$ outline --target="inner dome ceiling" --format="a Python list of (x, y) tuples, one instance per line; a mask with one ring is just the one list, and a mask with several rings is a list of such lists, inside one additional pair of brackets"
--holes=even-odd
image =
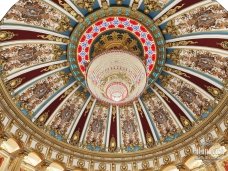
[[(73, 147), (77, 150), (87, 150), (96, 153), (134, 153), (154, 149), (160, 146), (171, 143), (187, 134), (192, 129), (200, 125), (213, 111), (226, 94), (228, 81), (228, 43), (227, 39), (228, 19), (228, 14), (223, 7), (213, 0), (200, 0), (175, 2), (171, 0), (147, 1), (122, 0), (118, 1), (112, 0), (78, 1), (72, 0), (19, 0), (10, 10), (3, 19), (0, 28), (1, 91), (10, 106), (17, 109), (18, 118), (25, 118), (31, 122), (43, 132), (57, 141), (65, 143)], [(137, 95), (132, 102), (122, 105), (104, 103), (89, 91), (86, 79), (90, 76), (88, 69), (99, 56), (106, 52), (111, 52), (117, 50), (123, 54), (129, 52), (142, 62), (145, 69), (147, 79), (145, 90)], [(119, 77), (117, 82), (109, 92), (119, 90), (115, 96), (124, 96), (128, 90), (123, 82), (119, 83)]]

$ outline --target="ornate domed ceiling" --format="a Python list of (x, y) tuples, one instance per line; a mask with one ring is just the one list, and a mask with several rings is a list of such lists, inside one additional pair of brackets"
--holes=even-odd
[(202, 124), (206, 118), (210, 117), (217, 106), (223, 99), (227, 103), (228, 65), (228, 13), (217, 2), (210, 0), (161, 0), (157, 1), (147, 0), (84, 0), (21, 0), (10, 9), (3, 19), (0, 26), (1, 93), (8, 105), (23, 123), (33, 129), (39, 130), (38, 134), (43, 138), (47, 137), (55, 143), (78, 152), (88, 152), (92, 155), (107, 154), (114, 154), (119, 157), (126, 154), (135, 155), (150, 153), (150, 150), (158, 150), (184, 138), (188, 138), (188, 133)]

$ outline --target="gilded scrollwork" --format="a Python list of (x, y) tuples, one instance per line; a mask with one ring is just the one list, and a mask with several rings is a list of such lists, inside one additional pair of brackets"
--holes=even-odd
[(174, 68), (170, 68), (166, 67), (168, 68), (164, 69), (166, 71), (170, 71), (180, 76), (184, 76), (186, 78), (192, 78), (189, 76), (185, 73), (179, 70), (173, 69)]
[(188, 146), (184, 148), (184, 153), (187, 155), (185, 156), (190, 156), (193, 152), (192, 148), (189, 146)]
[[(68, 128), (69, 128), (73, 121), (72, 118), (77, 118), (83, 106), (84, 102), (86, 98), (83, 94), (77, 91), (65, 102), (57, 112), (56, 115), (53, 119), (48, 126), (49, 130), (55, 131), (54, 132), (55, 134), (62, 135), (62, 136), (66, 134)], [(76, 138), (74, 134), (74, 143), (76, 142)]]
[(0, 31), (0, 42), (3, 41), (9, 40), (15, 37), (16, 36), (18, 36), (12, 32), (8, 31)]
[(152, 11), (160, 11), (166, 4), (166, 2), (167, 4), (169, 0), (156, 0), (158, 1), (150, 0), (144, 0), (144, 3), (145, 7), (144, 12), (147, 14)]
[(170, 80), (168, 85), (165, 85), (165, 88), (176, 97), (187, 107), (191, 110), (192, 113), (194, 113), (196, 118), (200, 117), (201, 119), (207, 117), (211, 111), (212, 109), (212, 103), (210, 99), (194, 87), (193, 86), (178, 78), (172, 76)]
[(106, 164), (104, 163), (100, 163), (98, 167), (100, 171), (105, 171), (106, 169)]
[(193, 41), (178, 41), (176, 42), (172, 42), (166, 43), (166, 47), (182, 46), (193, 45), (197, 44), (199, 42)]
[(63, 13), (53, 8), (48, 4), (43, 1), (35, 0), (22, 0), (15, 4), (12, 8), (7, 14), (3, 20), (5, 21), (3, 22), (12, 21), (12, 20), (23, 24), (27, 24), (36, 26), (40, 27), (44, 27), (54, 31), (62, 32), (67, 31), (72, 29), (72, 28), (70, 24), (70, 19)]
[[(163, 141), (167, 142), (172, 140), (176, 138), (173, 137), (178, 137), (178, 136), (180, 132), (177, 125), (172, 117), (171, 118), (169, 112), (167, 109), (163, 104), (160, 99), (156, 96), (152, 96), (146, 100), (144, 98), (144, 102), (148, 111), (149, 111), (150, 115), (155, 123), (158, 130), (161, 135), (160, 139)], [(149, 143), (152, 145), (153, 143), (154, 142)], [(149, 140), (147, 137), (147, 141)]]
[(43, 152), (41, 151), (45, 148), (44, 147), (42, 144), (38, 143), (35, 145), (35, 150), (39, 151), (37, 152)]
[(134, 0), (132, 4), (132, 10), (135, 11), (138, 9), (139, 1), (140, 0)]
[(35, 122), (35, 124), (39, 127), (43, 127), (48, 118), (49, 114), (48, 116), (48, 112), (43, 113), (40, 117), (39, 115), (39, 117)]
[(169, 11), (165, 13), (165, 14), (155, 21), (155, 24), (158, 25), (163, 21), (169, 17), (170, 16), (174, 14), (185, 5), (183, 4), (179, 6), (174, 6), (176, 7), (169, 9), (171, 10), (167, 10)]
[(115, 137), (113, 136), (110, 140), (109, 146), (109, 150), (110, 152), (114, 152), (115, 151), (117, 146)]
[(83, 159), (79, 159), (77, 163), (77, 166), (80, 168), (84, 168), (85, 164), (85, 161)]
[(167, 156), (163, 156), (163, 161), (166, 165), (167, 164), (171, 162), (171, 159), (169, 155), (165, 155)]
[(109, 5), (107, 1), (105, 0), (101, 0), (102, 8), (104, 9), (108, 9), (109, 7)]
[(60, 68), (68, 66), (68, 62), (63, 62), (63, 63), (52, 65), (51, 65), (46, 68), (45, 68), (42, 70), (40, 71), (43, 72), (52, 71), (57, 69)]
[[(64, 55), (64, 51), (59, 45), (49, 44), (21, 44), (17, 45), (9, 45), (11, 46), (0, 47), (0, 63), (2, 66), (1, 73), (5, 76), (23, 70), (23, 69), (31, 67), (31, 66), (40, 64), (50, 62), (57, 60), (63, 55)], [(12, 53), (7, 53), (10, 51)]]
[(195, 70), (202, 72), (208, 75), (210, 74), (211, 75), (223, 81), (225, 81), (228, 77), (228, 69), (227, 71), (228, 60), (226, 56), (221, 54), (204, 50), (188, 49), (177, 49), (179, 50), (174, 50), (170, 55), (169, 53), (168, 58), (172, 59), (175, 65), (176, 64), (184, 67), (188, 67)]
[(192, 123), (184, 116), (180, 116), (180, 121), (186, 131), (189, 131), (192, 127)]
[[(185, 148), (185, 155), (189, 156), (192, 155), (191, 150), (189, 150), (189, 146), (191, 148), (189, 145), (188, 148)], [(156, 167), (156, 165), (158, 169), (164, 165), (159, 166), (159, 161), (156, 160), (155, 164), (156, 163), (154, 166)], [(178, 146), (179, 153), (181, 151), (182, 147), (185, 147), (183, 146)], [(175, 165), (179, 168), (183, 168), (185, 167), (180, 167), (181, 164), (179, 164)], [(111, 166), (115, 166), (115, 163), (114, 165), (110, 163), (106, 163)], [(171, 157), (168, 155), (169, 156), (165, 155), (164, 158), (167, 157)], [(97, 161), (94, 161), (94, 163), (97, 163)], [(25, 153), (26, 155), (29, 153)], [(145, 161), (144, 159), (142, 162)], [(207, 134), (207, 135), (211, 136), (208, 134)], [(64, 154), (63, 154), (64, 156), (66, 155)], [(224, 131), (227, 132), (228, 132), (228, 131)], [(203, 133), (202, 136), (204, 135)], [(52, 159), (47, 159), (50, 160)], [(133, 165), (134, 167), (134, 162)], [(41, 145), (40, 143), (39, 145)], [(83, 168), (85, 168), (84, 166)]]
[(120, 120), (121, 132), (123, 139), (123, 150), (128, 151), (137, 151), (141, 149), (142, 147), (142, 141), (140, 137), (139, 127), (136, 120), (136, 114), (132, 106), (128, 106), (130, 107), (121, 108), (120, 111)]
[(148, 161), (147, 160), (143, 160), (145, 161), (142, 161), (142, 168), (145, 169), (149, 169), (150, 165)]
[(52, 95), (59, 89), (65, 85), (67, 80), (67, 75), (66, 77), (65, 73), (58, 72), (50, 76), (38, 81), (30, 87), (28, 88), (24, 91), (17, 95), (18, 102), (20, 102), (20, 106), (21, 110), (25, 110), (29, 113), (26, 114), (32, 115), (38, 106), (42, 104), (44, 101), (45, 100)]
[(214, 4), (207, 4), (191, 10), (181, 15), (176, 17), (168, 22), (165, 29), (164, 28), (163, 33), (173, 35), (174, 37), (177, 36), (183, 35), (195, 32), (202, 32), (219, 30), (228, 28), (227, 16), (227, 12), (226, 11), (221, 5), (217, 3), (212, 3)]
[(61, 42), (65, 43), (69, 43), (71, 41), (69, 39), (65, 38), (58, 37), (51, 35), (38, 35), (37, 37), (47, 40)]
[(58, 0), (59, 4), (63, 6), (62, 7), (74, 17), (80, 22), (82, 22), (84, 20), (82, 16), (75, 11), (70, 5), (63, 0)]
[(128, 171), (128, 167), (127, 163), (122, 163), (120, 166), (121, 171)]
[(84, 9), (88, 10), (90, 12), (94, 11), (93, 10), (93, 6), (95, 2), (95, 0), (73, 0), (74, 4), (75, 4), (81, 8)]
[(94, 47), (94, 51), (92, 55), (95, 56), (96, 56), (104, 52), (109, 50), (116, 49), (122, 50), (129, 51), (137, 56), (141, 56), (142, 54), (141, 48), (139, 47), (138, 46), (137, 40), (132, 39), (128, 33), (119, 33), (114, 31), (110, 34), (104, 35), (101, 37), (100, 41), (95, 44)]
[(56, 155), (56, 159), (61, 162), (62, 160), (63, 162), (64, 156), (64, 155), (60, 153), (59, 153), (57, 154)]
[(220, 43), (217, 43), (224, 49), (228, 49), (228, 41), (224, 41)]
[(218, 97), (221, 96), (222, 92), (221, 90), (215, 87), (209, 86), (208, 85), (207, 89), (214, 97)]
[(153, 147), (155, 142), (154, 141), (154, 140), (152, 136), (148, 131), (146, 134), (147, 147), (149, 148)]
[(15, 132), (15, 135), (17, 139), (22, 139), (22, 138), (24, 134), (21, 129), (17, 129)]
[(100, 104), (97, 104), (94, 109), (92, 119), (91, 117), (91, 122), (89, 123), (89, 127), (88, 131), (86, 135), (85, 144), (86, 144), (88, 149), (91, 150), (95, 150), (100, 151), (104, 150), (104, 144), (103, 139), (106, 127), (106, 123), (105, 125), (108, 115), (108, 107), (104, 106)]
[(14, 89), (20, 85), (25, 78), (15, 78), (17, 79), (13, 79), (7, 82), (6, 85), (7, 88), (10, 92), (14, 90)]
[[(1, 106), (4, 106), (4, 117), (0, 115), (0, 141), (6, 140), (10, 137), (23, 140), (25, 145), (21, 147), (22, 150), (38, 152), (46, 157), (36, 169), (48, 167), (52, 161), (66, 164), (65, 170), (71, 170), (76, 168), (95, 170), (95, 168), (101, 170), (126, 170), (142, 168), (159, 170), (163, 166), (171, 163), (171, 154), (180, 160), (174, 164), (181, 162), (181, 158), (193, 154), (193, 140), (203, 138), (210, 142), (218, 141), (228, 145), (228, 132), (226, 128), (223, 134), (224, 126), (228, 126), (228, 120), (223, 118), (227, 112), (227, 103), (227, 95), (220, 89), (213, 87), (205, 87), (215, 98), (217, 108), (208, 118), (194, 124), (199, 124), (197, 128), (186, 116), (182, 116), (174, 111), (173, 112), (178, 118), (184, 129), (180, 137), (173, 142), (163, 144), (166, 135), (173, 138), (175, 133), (180, 131), (179, 122), (175, 123), (169, 112), (174, 109), (167, 107), (173, 99), (163, 93), (152, 85), (152, 90), (157, 89), (155, 93), (147, 92), (145, 98), (141, 98), (142, 108), (138, 106), (139, 111), (146, 111), (144, 116), (139, 112), (139, 117), (146, 119), (155, 120), (156, 133), (161, 134), (162, 138), (155, 142), (151, 133), (146, 132), (145, 140), (147, 145), (142, 144), (142, 131), (133, 107), (129, 105), (124, 109), (120, 108), (120, 112), (113, 109), (111, 117), (106, 105), (102, 111), (91, 109), (93, 102), (85, 105), (89, 93), (82, 90), (78, 85), (67, 87), (73, 84), (72, 73), (68, 73), (68, 63), (59, 61), (66, 59), (66, 46), (69, 42), (69, 39), (57, 37), (50, 35), (41, 35), (42, 42), (55, 41), (55, 45), (25, 44), (18, 44), (0, 47), (1, 69), (3, 80), (10, 81), (1, 84)], [(45, 2), (37, 0), (21, 0), (6, 17), (5, 22), (16, 22), (22, 25), (28, 25), (36, 27), (43, 27), (54, 32), (63, 31), (71, 31), (70, 20), (65, 14), (65, 10), (81, 22), (78, 28), (86, 28), (88, 21), (93, 23), (96, 19), (97, 15), (88, 15), (89, 20), (84, 19), (68, 5), (67, 1), (59, 0), (59, 3), (64, 9), (60, 10), (53, 8), (50, 4), (57, 4), (57, 0), (49, 4)], [(169, 55), (169, 65), (178, 65), (202, 72), (209, 77), (213, 76), (227, 87), (227, 61), (223, 55), (212, 52), (194, 51), (189, 50), (189, 46), (184, 53), (181, 48)], [(172, 76), (164, 77), (165, 74), (159, 76), (164, 89), (171, 92), (183, 106), (195, 115), (199, 115), (206, 110), (208, 100), (199, 92), (192, 87), (185, 86), (183, 82), (173, 80)], [(225, 19), (223, 23), (224, 15), (220, 15), (220, 10), (209, 7), (210, 11), (203, 9), (190, 16), (189, 25), (195, 25), (200, 28), (192, 28), (192, 30), (178, 30), (178, 32), (172, 32), (172, 26), (164, 33), (182, 34), (203, 31), (209, 31), (228, 27)], [(139, 18), (140, 22), (145, 24), (156, 37), (160, 32), (153, 31), (153, 25), (144, 17), (138, 15), (140, 11), (136, 10), (139, 4), (139, 0), (134, 0), (130, 9), (118, 7), (109, 11), (107, 0), (100, 0), (103, 7), (98, 15), (106, 17), (113, 15), (129, 15), (135, 19)], [(22, 73), (39, 65), (45, 65), (45, 69), (40, 73), (45, 74), (49, 72), (54, 74), (43, 77), (22, 89), (12, 99), (13, 93), (7, 94), (21, 84), (24, 78), (9, 80), (13, 74)], [(31, 116), (49, 103), (53, 100), (67, 100), (55, 112), (51, 113), (46, 109), (33, 123), (22, 115), (27, 115), (26, 111), (32, 111)], [(161, 0), (157, 2), (150, 0), (145, 1), (147, 13), (162, 9), (168, 3), (161, 3), (169, 0)], [(111, 119), (120, 127), (119, 136), (105, 137)], [(88, 128), (74, 130), (73, 124), (77, 122), (79, 115), (83, 117), (92, 116), (87, 118)], [(177, 46), (194, 45), (198, 42), (188, 41), (177, 41), (179, 42), (166, 43), (166, 47), (174, 47), (168, 49), (168, 53)], [(83, 8), (92, 11), (95, 0), (74, 0)], [(178, 6), (164, 14), (157, 22), (158, 23), (177, 12), (182, 6)], [(48, 132), (52, 131), (59, 136), (65, 137), (60, 141), (44, 133), (40, 129)], [(212, 131), (218, 132), (212, 126), (216, 123), (220, 130), (218, 140), (212, 136)], [(101, 151), (88, 151), (87, 145), (102, 147)], [(127, 51), (131, 51), (139, 57), (139, 53), (135, 47), (124, 47)], [(182, 164), (176, 164), (177, 168), (184, 171), (189, 169)], [(218, 45), (227, 50), (227, 40)], [(58, 64), (50, 66), (45, 64), (58, 60)], [(157, 95), (161, 101), (149, 100)], [(75, 30), (78, 36), (86, 30)], [(0, 41), (5, 41), (5, 36), (0, 33)], [(151, 115), (146, 116), (149, 103)], [(71, 39), (76, 45), (78, 37), (74, 37)], [(61, 72), (52, 72), (61, 68), (66, 68)], [(177, 75), (183, 76), (183, 72), (177, 71)], [(82, 93), (71, 94), (74, 90)], [(156, 43), (161, 43), (161, 39), (156, 39)], [(75, 50), (73, 54), (71, 59), (75, 59)], [(113, 46), (106, 43), (105, 47)], [(175, 87), (166, 88), (171, 84)], [(115, 43), (121, 43), (118, 38)], [(98, 46), (97, 51), (103, 49)], [(149, 168), (153, 161), (153, 168)], [(118, 0), (119, 4), (125, 1)], [(48, 128), (44, 126), (47, 121)], [(79, 143), (81, 138), (83, 145)], [(120, 144), (120, 150), (116, 147)], [(16, 127), (16, 132), (12, 133)], [(109, 149), (105, 148), (107, 144)]]
[(70, 142), (72, 145), (77, 145), (79, 141), (80, 137), (80, 132), (78, 129), (73, 135)]

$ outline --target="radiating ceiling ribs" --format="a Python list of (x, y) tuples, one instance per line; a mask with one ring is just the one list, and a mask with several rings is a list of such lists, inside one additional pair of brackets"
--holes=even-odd
[(73, 94), (77, 91), (79, 91), (77, 90), (81, 87), (79, 86), (81, 85), (77, 86), (77, 88), (76, 88), (71, 92), (69, 92), (71, 93), (67, 95), (67, 96), (60, 104), (51, 115), (48, 119), (45, 124), (46, 126), (49, 125), (56, 115), (61, 108), (67, 101), (70, 97), (72, 97)]
[[(199, 71), (196, 72), (196, 70), (192, 70), (191, 68), (184, 67), (176, 65), (169, 64), (165, 64), (166, 67), (167, 65), (167, 67), (182, 71), (188, 73), (197, 77), (208, 82), (209, 82), (215, 86), (221, 89), (224, 87), (221, 80), (217, 80), (219, 79), (211, 75), (206, 75), (203, 73), (202, 73)], [(213, 81), (216, 80), (218, 81)]]
[(44, 29), (46, 28), (38, 27), (32, 27), (29, 25), (19, 24), (9, 23), (5, 23), (1, 25), (0, 24), (0, 29), (3, 30), (19, 30), (28, 31), (37, 32), (37, 34), (41, 33), (49, 35), (55, 36), (60, 38), (69, 39), (69, 36), (63, 34), (50, 30)]
[(90, 96), (86, 101), (77, 118), (74, 118), (72, 124), (68, 129), (66, 133), (68, 135), (69, 135), (67, 139), (68, 144), (69, 143), (72, 137), (78, 123), (85, 110), (87, 106), (91, 100), (92, 97)]
[(151, 88), (156, 95), (161, 101), (163, 104), (167, 109), (171, 115), (171, 116), (179, 127), (181, 128), (184, 133), (185, 131), (181, 123), (177, 117), (174, 112), (165, 101), (161, 96), (155, 89)]
[(21, 92), (22, 91), (36, 82), (43, 79), (44, 78), (49, 76), (53, 74), (63, 70), (69, 67), (67, 66), (63, 66), (65, 67), (58, 68), (54, 70), (50, 71), (35, 78), (27, 82), (16, 89), (14, 90), (13, 94), (17, 94)]
[(143, 129), (141, 121), (139, 117), (139, 115), (137, 107), (135, 102), (133, 102), (133, 105), (137, 119), (137, 123), (139, 127), (140, 135), (142, 139), (144, 146), (145, 147), (147, 148), (146, 138), (145, 138)]
[(112, 110), (113, 106), (111, 105), (110, 104), (109, 110), (107, 122), (107, 126), (105, 136), (105, 150), (108, 151), (109, 149), (109, 144), (110, 130), (111, 124), (112, 114)]
[(203, 0), (205, 1), (200, 2), (190, 6), (191, 7), (188, 7), (180, 11), (179, 11), (172, 15), (167, 18), (160, 23), (160, 25), (161, 25), (167, 22), (180, 15), (185, 14), (185, 13), (198, 7), (203, 6), (205, 5), (213, 2), (213, 0)]
[(161, 136), (159, 132), (156, 128), (153, 122), (146, 109), (145, 108), (145, 107), (141, 99), (142, 98), (138, 98), (138, 100), (146, 117), (147, 121), (149, 124), (152, 134), (153, 134), (153, 138), (155, 139), (155, 143), (157, 143), (159, 141), (159, 137)]
[(90, 122), (92, 113), (93, 113), (95, 105), (96, 105), (97, 100), (95, 99), (89, 112), (87, 119), (83, 128), (79, 142), (79, 143), (83, 143), (83, 141), (85, 138), (86, 133), (89, 127), (89, 125), (88, 125)]
[(202, 88), (188, 80), (182, 77), (177, 74), (174, 73), (170, 71), (165, 71), (167, 70), (163, 71), (175, 77), (177, 77), (177, 78), (182, 80), (183, 82), (187, 83), (195, 88), (205, 96), (209, 99), (212, 100), (214, 100), (214, 97), (206, 91), (202, 89)]
[(184, 0), (175, 0), (167, 6), (157, 15), (152, 19), (155, 20), (155, 21), (159, 19), (161, 17), (172, 8), (178, 4), (180, 2)]
[(42, 107), (39, 111), (39, 108), (37, 112), (36, 111), (34, 117), (32, 119), (33, 122), (38, 118), (47, 107), (65, 92), (73, 86), (76, 82), (75, 80), (73, 83), (72, 81), (72, 83), (68, 85), (63, 89), (53, 96), (50, 97), (44, 101), (45, 105), (43, 106)]
[[(60, 11), (67, 16), (73, 20), (77, 22), (77, 19), (71, 14), (66, 10), (60, 6), (53, 2), (49, 0), (42, 0), (44, 1), (55, 8)], [(59, 0), (59, 2), (63, 1), (65, 0)]]
[(195, 115), (185, 107), (183, 105), (180, 101), (173, 97), (175, 96), (171, 95), (172, 94), (158, 84), (156, 82), (155, 84), (157, 88), (158, 86), (158, 90), (159, 89), (164, 93), (178, 106), (185, 114), (191, 122), (193, 122), (197, 119), (193, 116)]
[(46, 67), (49, 67), (55, 65), (61, 64), (66, 62), (68, 60), (60, 60), (58, 61), (54, 61), (43, 63), (29, 67), (30, 68), (25, 68), (23, 69), (10, 74), (11, 75), (6, 76), (6, 77), (5, 81), (10, 81), (8, 80), (14, 79), (14, 78), (26, 73), (31, 72), (29, 71), (34, 71), (34, 70)]

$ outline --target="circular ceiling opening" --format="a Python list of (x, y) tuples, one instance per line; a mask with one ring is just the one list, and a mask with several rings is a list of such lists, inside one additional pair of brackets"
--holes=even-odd
[(138, 97), (142, 93), (145, 88), (147, 84), (146, 68), (142, 61), (137, 57), (135, 55), (125, 51), (119, 50), (113, 50), (108, 52), (103, 53), (95, 58), (88, 67), (86, 79), (88, 88), (95, 98), (103, 102), (115, 105), (122, 105), (132, 101)]

